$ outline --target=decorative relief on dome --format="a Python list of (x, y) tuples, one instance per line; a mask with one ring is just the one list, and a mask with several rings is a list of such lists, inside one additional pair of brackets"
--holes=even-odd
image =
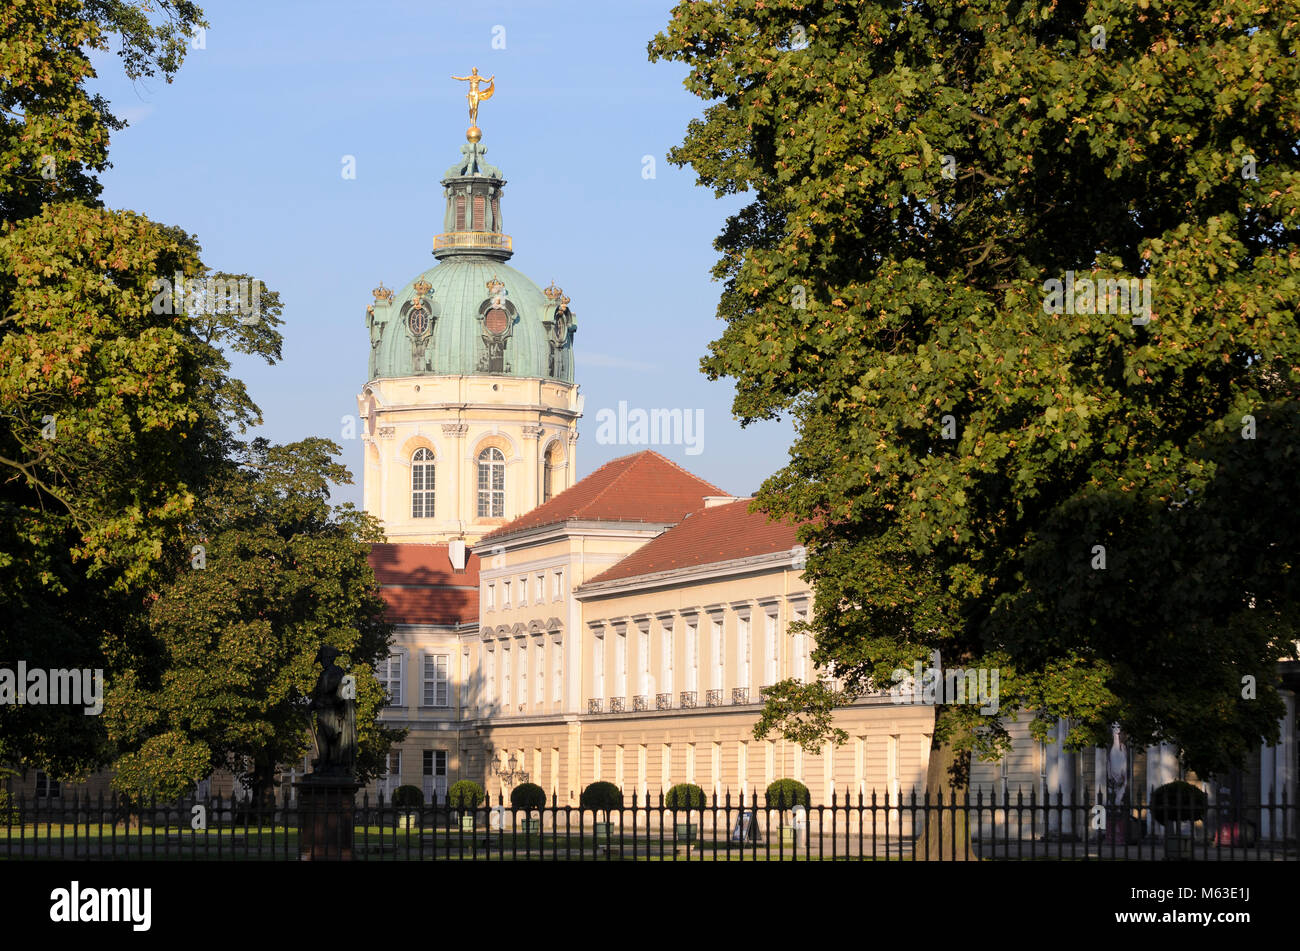
[(484, 347), (477, 368), (479, 372), (498, 373), (510, 373), (511, 367), (504, 357), (507, 343), (512, 334), (517, 314), (514, 304), (508, 299), (505, 284), (494, 275), (485, 285), (489, 296), (478, 308), (482, 327), (481, 337)]
[(440, 310), (437, 303), (429, 297), (433, 285), (421, 277), (412, 286), (413, 296), (403, 308), (401, 313), (406, 325), (411, 347), (411, 365), (413, 372), (417, 373), (432, 370), (433, 355), (430, 350), (432, 332)]
[(553, 281), (542, 293), (551, 304), (547, 307), (547, 316), (542, 320), (547, 332), (548, 354), (548, 376), (559, 379), (568, 379), (570, 370), (570, 350), (569, 345), (575, 324), (572, 313), (568, 307), (571, 298), (564, 295), (562, 290)]

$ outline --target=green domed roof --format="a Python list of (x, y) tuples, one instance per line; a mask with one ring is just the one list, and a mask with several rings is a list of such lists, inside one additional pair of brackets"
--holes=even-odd
[(465, 158), (443, 180), (447, 202), (446, 231), (435, 238), (434, 253), (441, 261), (395, 292), (381, 286), (374, 291), (375, 303), (366, 309), (371, 344), (370, 379), (433, 375), (504, 375), (573, 381), (572, 342), (577, 325), (567, 297), (553, 284), (543, 292), (529, 277), (505, 263), (512, 253), (510, 238), (501, 231), (500, 194), (504, 181), (499, 170), (482, 159), (485, 147), (475, 143), (461, 147)]

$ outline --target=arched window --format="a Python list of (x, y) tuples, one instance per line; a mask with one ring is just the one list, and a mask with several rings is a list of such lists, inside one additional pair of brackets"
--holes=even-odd
[(481, 452), (478, 458), (478, 498), (477, 511), (478, 517), (504, 517), (504, 486), (505, 464), (503, 453), (498, 448), (490, 447)]
[(549, 501), (555, 493), (556, 463), (557, 448), (553, 445), (546, 450), (544, 457), (542, 481), (542, 502)]
[(435, 504), (435, 471), (434, 454), (428, 448), (419, 448), (413, 454), (411, 463), (412, 511), (412, 518), (434, 518)]

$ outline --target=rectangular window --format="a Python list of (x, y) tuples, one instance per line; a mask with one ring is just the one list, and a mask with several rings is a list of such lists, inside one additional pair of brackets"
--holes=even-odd
[(639, 671), (638, 678), (637, 693), (644, 696), (650, 693), (650, 636), (648, 626), (644, 628), (638, 628), (638, 665)]
[(669, 619), (661, 622), (661, 670), (660, 681), (662, 685), (662, 690), (671, 696), (674, 690), (673, 681), (674, 622)]
[(563, 596), (563, 569), (556, 569), (553, 574), (553, 600), (560, 600)]
[(484, 224), (486, 203), (485, 196), (481, 195), (473, 195), (473, 207), (472, 230), (477, 231), (483, 231), (485, 228)]
[(502, 582), (502, 608), (511, 608), (511, 582), (507, 580)]
[(553, 642), (551, 648), (553, 657), (552, 664), (553, 688), (553, 702), (562, 703), (563, 697), (562, 652), (559, 642)]
[(686, 690), (695, 692), (698, 688), (698, 663), (699, 659), (698, 626), (693, 622), (687, 624), (686, 633), (687, 666), (686, 677)]
[(615, 650), (615, 680), (614, 697), (624, 697), (627, 692), (627, 645), (626, 630), (616, 631)]
[(520, 712), (522, 712), (528, 699), (529, 649), (527, 642), (523, 642), (518, 651), (519, 672), (518, 681), (518, 703)]
[(535, 583), (535, 596), (534, 600), (539, 604), (543, 603), (545, 594), (544, 587), (544, 574), (537, 574), (534, 579)]
[(486, 606), (489, 611), (495, 608), (495, 583), (489, 583), (486, 587)]
[(495, 702), (496, 694), (496, 652), (489, 648), (486, 654), (486, 674), (485, 678), (486, 696), (487, 702), (490, 704)]
[(423, 707), (447, 707), (450, 702), (449, 679), (449, 655), (441, 654), (436, 655), (426, 654), (424, 658), (423, 685)]
[[(535, 695), (535, 700), (539, 707), (539, 713), (543, 708), (545, 697), (547, 650), (544, 641), (540, 641), (535, 644), (533, 653), (536, 658)], [(548, 653), (554, 655), (554, 649)], [(551, 657), (552, 663), (555, 658)]]
[(38, 799), (48, 799), (61, 798), (61, 785), (46, 773), (42, 771), (37, 771), (35, 778), (36, 785), (35, 794)]
[(695, 759), (696, 745), (693, 743), (688, 743), (686, 753), (686, 782), (691, 783), (695, 783), (695, 777), (696, 757)]
[[(801, 683), (808, 683), (808, 657), (807, 634), (801, 631), (794, 636), (794, 677)], [(797, 611), (795, 615), (795, 622), (800, 623), (806, 620), (806, 611)]]
[(403, 706), (404, 663), (405, 654), (401, 652), (390, 654), (386, 661), (381, 661), (376, 671), (376, 676), (384, 688), (389, 706)]
[(502, 701), (506, 705), (508, 713), (508, 705), (513, 701), (512, 686), (512, 652), (509, 647), (503, 645), (502, 650), (502, 668), (503, 674)]
[(712, 671), (712, 689), (723, 689), (723, 681), (724, 649), (724, 628), (720, 619), (713, 619), (711, 623)]
[(750, 621), (749, 617), (738, 617), (738, 643), (737, 647), (739, 666), (737, 681), (737, 687), (745, 688), (749, 686), (751, 678), (751, 654)]
[(596, 635), (593, 646), (593, 697), (602, 700), (605, 696), (605, 666), (604, 649), (605, 645), (603, 635)]
[(518, 606), (522, 607), (528, 605), (528, 597), (527, 576), (523, 576), (519, 578), (518, 593)]
[(423, 750), (423, 791), (428, 804), (446, 805), (448, 782), (448, 755), (446, 750), (430, 750)]
[(765, 617), (766, 646), (764, 660), (764, 686), (775, 684), (778, 680), (779, 658), (778, 619), (775, 614), (767, 613)]
[(378, 780), (378, 790), (384, 801), (389, 803), (394, 792), (401, 783), (401, 750), (396, 750), (387, 754), (384, 773)]
[(662, 791), (667, 791), (671, 786), (671, 744), (664, 743), (661, 748), (661, 772), (660, 783)]

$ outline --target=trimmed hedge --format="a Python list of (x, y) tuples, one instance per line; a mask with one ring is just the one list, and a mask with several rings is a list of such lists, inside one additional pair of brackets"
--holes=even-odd
[(580, 798), (580, 803), (583, 808), (597, 810), (607, 813), (612, 810), (621, 808), (623, 804), (623, 795), (620, 789), (615, 784), (605, 781), (595, 781), (584, 789)]
[(422, 790), (418, 787), (408, 784), (399, 786), (392, 795), (391, 804), (397, 807), (422, 807), (424, 803), (424, 796)]
[(473, 810), (483, 801), (485, 794), (482, 786), (471, 780), (459, 780), (451, 786), (448, 792), (448, 800), (451, 808), (462, 811)]
[(542, 787), (533, 783), (522, 783), (514, 788), (511, 792), (510, 797), (511, 806), (516, 809), (535, 810), (544, 808), (547, 803), (547, 796)]
[(1208, 806), (1208, 798), (1205, 792), (1193, 785), (1184, 781), (1174, 781), (1157, 788), (1152, 794), (1150, 804), (1150, 812), (1153, 819), (1162, 825), (1180, 822), (1193, 822), (1205, 819)]
[(811, 807), (810, 793), (807, 787), (798, 780), (785, 778), (774, 781), (766, 789), (767, 806), (786, 810), (793, 809), (797, 804), (807, 808)]
[(681, 783), (670, 788), (664, 799), (665, 807), (678, 810), (682, 810), (703, 808), (705, 803), (705, 795), (702, 789), (697, 785), (689, 783)]

